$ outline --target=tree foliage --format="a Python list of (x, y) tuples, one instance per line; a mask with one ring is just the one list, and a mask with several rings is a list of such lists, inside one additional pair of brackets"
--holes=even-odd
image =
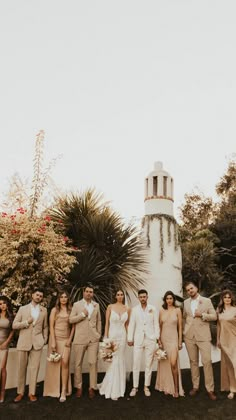
[(222, 177), (216, 187), (216, 191), (220, 200), (216, 203), (210, 198), (198, 193), (187, 194), (185, 197), (185, 202), (181, 209), (181, 218), (180, 235), (183, 257), (183, 276), (184, 280), (197, 280), (201, 290), (207, 294), (209, 294), (219, 291), (224, 287), (229, 287), (236, 290), (236, 165), (235, 161), (230, 161), (226, 172)]
[(81, 252), (77, 254), (78, 265), (74, 267), (68, 277), (71, 284), (71, 295), (73, 300), (80, 298), (82, 294), (82, 289), (88, 282), (94, 286), (96, 298), (101, 305), (104, 312), (108, 304), (112, 302), (115, 290), (119, 288), (123, 289), (128, 295), (131, 291), (136, 292), (144, 282), (146, 271), (146, 266), (145, 249), (139, 231), (131, 225), (125, 225), (121, 217), (110, 208), (107, 203), (103, 202), (102, 197), (93, 190), (88, 190), (79, 195), (72, 194), (59, 199), (53, 208), (50, 212), (50, 216), (58, 225), (58, 229), (71, 239), (73, 245), (79, 248)]

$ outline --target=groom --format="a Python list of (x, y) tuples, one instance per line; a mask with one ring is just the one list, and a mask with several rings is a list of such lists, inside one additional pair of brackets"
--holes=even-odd
[(133, 359), (133, 388), (130, 393), (130, 397), (134, 397), (138, 391), (140, 368), (143, 350), (145, 353), (145, 374), (144, 393), (148, 398), (151, 394), (149, 388), (151, 380), (153, 358), (156, 346), (156, 343), (159, 338), (159, 327), (157, 313), (155, 307), (147, 303), (148, 299), (148, 294), (146, 290), (142, 289), (138, 293), (139, 304), (132, 309), (131, 316), (128, 328), (128, 346), (134, 346)]

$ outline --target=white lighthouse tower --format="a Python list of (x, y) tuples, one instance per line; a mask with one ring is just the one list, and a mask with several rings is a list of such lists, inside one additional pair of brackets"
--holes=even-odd
[(171, 290), (178, 296), (182, 296), (182, 273), (181, 275), (182, 262), (181, 249), (178, 240), (178, 226), (174, 217), (173, 206), (174, 197), (173, 192), (173, 178), (163, 168), (162, 162), (155, 162), (154, 169), (145, 179), (145, 215), (143, 219), (143, 234), (146, 241), (149, 267), (149, 273), (147, 276), (146, 287), (149, 294), (149, 302), (160, 308), (163, 302), (162, 299), (166, 291)]

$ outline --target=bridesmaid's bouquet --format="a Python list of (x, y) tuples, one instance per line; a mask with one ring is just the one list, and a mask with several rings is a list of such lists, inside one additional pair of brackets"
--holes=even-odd
[(154, 359), (158, 360), (158, 361), (167, 359), (167, 354), (166, 350), (160, 348), (158, 344), (157, 347), (154, 353)]
[(114, 353), (117, 351), (118, 347), (118, 345), (113, 341), (109, 339), (104, 339), (102, 343), (101, 344), (100, 352), (100, 356), (102, 360), (108, 362), (112, 362)]
[(47, 358), (48, 361), (51, 362), (56, 362), (60, 361), (62, 356), (60, 356), (62, 355), (56, 352), (51, 352)]

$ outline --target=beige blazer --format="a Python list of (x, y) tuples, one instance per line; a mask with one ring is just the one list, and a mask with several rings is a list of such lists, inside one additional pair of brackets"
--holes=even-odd
[(47, 308), (40, 306), (40, 313), (35, 325), (27, 323), (28, 318), (31, 317), (31, 305), (29, 304), (24, 306), (20, 307), (13, 322), (13, 329), (20, 330), (19, 335), (17, 346), (17, 350), (30, 351), (33, 347), (35, 350), (39, 350), (46, 344), (48, 336)]
[(189, 298), (184, 301), (183, 318), (183, 334), (185, 338), (190, 339), (194, 338), (198, 341), (211, 341), (210, 325), (209, 321), (213, 321), (217, 319), (216, 311), (215, 310), (210, 299), (200, 296), (197, 309), (199, 311), (202, 313), (202, 318), (198, 317), (193, 317), (191, 309), (191, 298)]
[(89, 319), (83, 315), (84, 305), (83, 299), (79, 301), (74, 303), (72, 309), (69, 319), (69, 323), (75, 324), (75, 332), (73, 342), (75, 344), (87, 344), (90, 342), (99, 342), (101, 335), (101, 317), (99, 304), (93, 301), (94, 308), (90, 319)]

